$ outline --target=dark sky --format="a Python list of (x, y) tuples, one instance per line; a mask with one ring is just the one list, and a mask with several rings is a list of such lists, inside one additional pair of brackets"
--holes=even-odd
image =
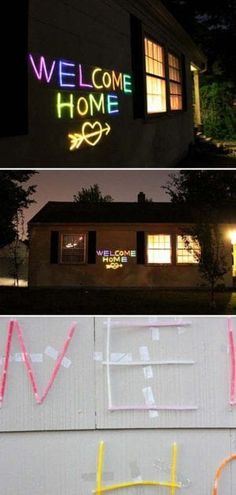
[(73, 195), (83, 187), (88, 187), (93, 184), (98, 183), (103, 194), (109, 194), (113, 197), (115, 201), (136, 201), (138, 192), (143, 191), (147, 196), (155, 201), (169, 201), (169, 198), (160, 187), (167, 182), (169, 171), (159, 170), (145, 170), (141, 171), (135, 170), (84, 170), (80, 171), (76, 170), (56, 170), (54, 171), (41, 171), (31, 179), (30, 183), (37, 184), (37, 191), (33, 198), (38, 202), (25, 211), (25, 219), (27, 223), (47, 201), (73, 201)]

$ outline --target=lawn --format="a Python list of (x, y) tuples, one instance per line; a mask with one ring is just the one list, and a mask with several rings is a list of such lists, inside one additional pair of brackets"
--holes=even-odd
[(236, 293), (228, 291), (216, 293), (216, 308), (212, 311), (209, 304), (209, 295), (206, 291), (154, 289), (100, 289), (56, 288), (18, 288), (0, 287), (0, 314), (4, 315), (33, 314), (55, 315), (84, 314), (109, 314), (113, 315), (120, 314), (140, 314), (144, 315), (157, 314), (179, 314), (183, 315), (188, 314), (200, 315), (205, 314), (236, 314)]

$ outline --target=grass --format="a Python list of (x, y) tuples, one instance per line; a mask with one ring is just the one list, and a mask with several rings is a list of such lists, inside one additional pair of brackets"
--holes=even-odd
[(216, 297), (216, 308), (211, 309), (209, 302), (209, 295), (207, 291), (188, 290), (152, 289), (148, 288), (136, 289), (105, 289), (101, 288), (91, 289), (65, 288), (28, 288), (0, 287), (0, 314), (14, 315), (23, 314), (29, 315), (36, 314), (53, 315), (73, 314), (77, 315), (86, 314), (140, 314), (144, 315), (157, 314), (180, 314), (184, 315), (191, 314), (197, 315), (208, 314), (236, 314), (236, 293), (231, 291), (217, 292)]

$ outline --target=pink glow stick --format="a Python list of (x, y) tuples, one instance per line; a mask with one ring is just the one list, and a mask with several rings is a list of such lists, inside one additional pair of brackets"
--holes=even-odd
[(121, 411), (125, 410), (144, 411), (154, 410), (173, 411), (185, 411), (196, 410), (199, 408), (195, 406), (166, 406), (144, 405), (136, 406), (126, 405), (124, 406), (112, 406), (107, 409), (110, 411)]
[(23, 358), (35, 398), (38, 404), (42, 404), (45, 399), (55, 380), (59, 370), (61, 364), (75, 331), (76, 323), (73, 323), (69, 329), (67, 338), (65, 342), (61, 352), (59, 353), (54, 367), (48, 383), (41, 397), (40, 396), (38, 390), (37, 382), (33, 372), (28, 353), (24, 342), (23, 335), (20, 325), (17, 321), (11, 320), (8, 325), (7, 336), (6, 348), (4, 362), (3, 374), (0, 387), (0, 407), (3, 401), (6, 387), (7, 374), (9, 365), (10, 350), (12, 339), (13, 332), (15, 329), (19, 341), (22, 352)]
[(15, 324), (15, 328), (18, 338), (20, 345), (22, 351), (23, 357), (28, 374), (37, 403), (41, 403), (40, 397), (38, 391), (36, 380), (30, 362), (26, 348), (24, 342), (21, 328), (18, 322), (16, 321), (13, 323)]
[(62, 351), (58, 355), (55, 365), (54, 370), (53, 368), (52, 374), (46, 387), (41, 398), (41, 402), (43, 402), (47, 396), (49, 391), (53, 384), (58, 373), (60, 366), (68, 348), (75, 331), (76, 323), (73, 323), (69, 329), (68, 334), (67, 340), (65, 342)]
[(229, 341), (230, 361), (230, 372), (231, 376), (230, 381), (230, 404), (235, 406), (236, 400), (235, 394), (236, 390), (236, 356), (234, 338), (233, 330), (232, 325), (232, 320), (230, 317), (228, 320), (228, 335)]
[(14, 328), (14, 321), (10, 319), (9, 325), (8, 323), (7, 337), (5, 353), (4, 365), (3, 369), (3, 373), (1, 381), (0, 392), (0, 407), (1, 407), (3, 399), (5, 392), (7, 377), (7, 372), (9, 364), (10, 351), (12, 336)]

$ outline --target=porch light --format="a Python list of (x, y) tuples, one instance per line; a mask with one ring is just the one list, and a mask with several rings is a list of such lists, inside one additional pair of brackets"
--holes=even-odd
[(229, 231), (229, 237), (231, 241), (231, 242), (233, 245), (236, 244), (236, 230), (232, 230), (234, 231)]

